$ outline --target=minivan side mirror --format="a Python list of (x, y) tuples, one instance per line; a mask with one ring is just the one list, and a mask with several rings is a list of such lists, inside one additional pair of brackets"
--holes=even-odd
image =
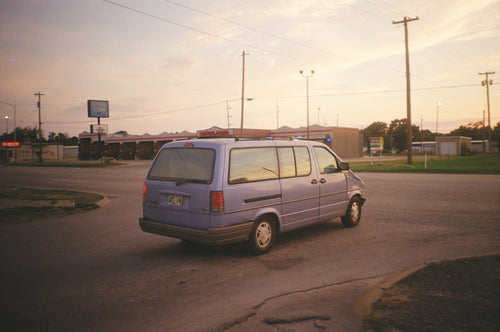
[(340, 162), (339, 165), (339, 170), (342, 171), (348, 171), (350, 168), (349, 163), (345, 162)]

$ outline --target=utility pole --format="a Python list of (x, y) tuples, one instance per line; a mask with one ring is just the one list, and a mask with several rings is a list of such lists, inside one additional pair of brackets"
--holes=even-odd
[(243, 62), (242, 75), (242, 88), (241, 107), (241, 120), (240, 133), (240, 137), (242, 137), (244, 121), (244, 99), (245, 101), (244, 94), (245, 74), (245, 55), (249, 55), (247, 52), (246, 54), (244, 50), (242, 53)]
[(230, 101), (226, 100), (226, 104), (227, 118), (227, 125), (228, 127), (226, 128), (230, 129), (231, 124), (230, 121), (230, 117), (231, 117), (229, 113), (229, 109), (230, 111), (231, 107), (229, 107), (229, 102)]
[(407, 23), (413, 21), (420, 19), (418, 16), (414, 18), (409, 18), (405, 16), (403, 20), (399, 21), (392, 21), (393, 24), (399, 24), (403, 23), (405, 31), (405, 41), (406, 63), (406, 75), (407, 97), (407, 145), (408, 155), (407, 153), (408, 158), (407, 160), (408, 164), (412, 164), (412, 135), (411, 112), (411, 97), (410, 74), (409, 58), (408, 41), (408, 34)]
[(310, 74), (304, 74), (304, 72), (305, 71), (301, 70), (299, 72), (302, 76), (306, 78), (306, 94), (307, 112), (307, 139), (309, 139), (309, 78), (313, 76), (314, 72), (314, 70), (312, 70), (311, 69)]
[(486, 86), (487, 103), (488, 117), (488, 145), (489, 153), (491, 154), (492, 153), (491, 146), (492, 148), (491, 141), (491, 130), (490, 113), (490, 109), (489, 90), (489, 86), (493, 84), (492, 80), (490, 79), (489, 81), (489, 75), (491, 75), (495, 74), (494, 70), (493, 72), (487, 72), (479, 73), (479, 75), (485, 75), (485, 80), (481, 82), (482, 86)]
[(276, 109), (277, 125), (277, 129), (279, 129), (279, 101), (277, 101), (276, 104)]
[(36, 95), (34, 96), (38, 96), (38, 100), (37, 104), (39, 112), (39, 160), (40, 164), (43, 160), (42, 159), (42, 138), (41, 123), (42, 125), (41, 118), (41, 96), (42, 96), (46, 95), (39, 92), (34, 94)]

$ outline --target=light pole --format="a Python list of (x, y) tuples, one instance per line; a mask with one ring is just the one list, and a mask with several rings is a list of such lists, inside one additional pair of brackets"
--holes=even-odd
[(6, 119), (6, 134), (8, 134), (8, 121), (12, 118), (6, 115), (4, 118)]
[(437, 138), (438, 130), (438, 123), (439, 113), (439, 109), (442, 104), (441, 102), (439, 102), (435, 103), (435, 104), (437, 108), (436, 126), (436, 136)]
[[(14, 162), (17, 163), (17, 136), (16, 117), (16, 104), (12, 104), (8, 102), (2, 101), (0, 101), (0, 103), (6, 104), (12, 107), (13, 108), (14, 116)], [(8, 132), (8, 127), (7, 130)], [(7, 119), (7, 116), (6, 117)]]
[(305, 71), (301, 70), (299, 72), (302, 76), (306, 78), (306, 89), (307, 107), (307, 139), (309, 139), (309, 82), (309, 78), (313, 76), (314, 72), (314, 70), (312, 70), (310, 71), (310, 75), (308, 74), (304, 74), (304, 72)]

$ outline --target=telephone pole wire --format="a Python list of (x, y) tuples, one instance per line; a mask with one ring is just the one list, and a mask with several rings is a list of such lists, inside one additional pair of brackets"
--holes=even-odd
[(409, 59), (408, 40), (408, 34), (407, 23), (412, 21), (419, 20), (418, 16), (414, 18), (403, 17), (405, 18), (400, 21), (392, 21), (393, 24), (404, 24), (405, 34), (405, 41), (406, 63), (406, 75), (407, 97), (407, 138), (408, 164), (412, 164), (412, 135), (411, 112), (411, 96), (410, 73)]
[(39, 113), (39, 160), (40, 164), (43, 160), (42, 159), (42, 135), (41, 126), (42, 122), (41, 121), (41, 96), (42, 96), (46, 95), (39, 92), (34, 94), (36, 95), (34, 96), (38, 96), (38, 100), (37, 104)]
[(481, 82), (482, 86), (486, 86), (487, 101), (488, 119), (488, 145), (489, 153), (491, 154), (492, 153), (491, 146), (492, 148), (491, 141), (491, 131), (490, 114), (490, 110), (489, 89), (489, 85), (493, 85), (493, 80), (489, 79), (489, 75), (491, 75), (495, 74), (494, 70), (493, 72), (489, 72), (477, 73), (480, 75), (485, 75), (485, 80)]

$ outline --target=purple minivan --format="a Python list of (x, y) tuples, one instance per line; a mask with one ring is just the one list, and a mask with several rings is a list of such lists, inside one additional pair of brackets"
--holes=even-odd
[(143, 216), (140, 220), (140, 226), (143, 231), (206, 244), (224, 244), (247, 240), (252, 253), (261, 254), (269, 251), (280, 233), (339, 217), (345, 227), (355, 227), (359, 222), (366, 193), (364, 182), (349, 169), (349, 165), (341, 160), (329, 147), (320, 142), (296, 140), (201, 139), (172, 142), (164, 145), (157, 155), (148, 173), (143, 186)]

